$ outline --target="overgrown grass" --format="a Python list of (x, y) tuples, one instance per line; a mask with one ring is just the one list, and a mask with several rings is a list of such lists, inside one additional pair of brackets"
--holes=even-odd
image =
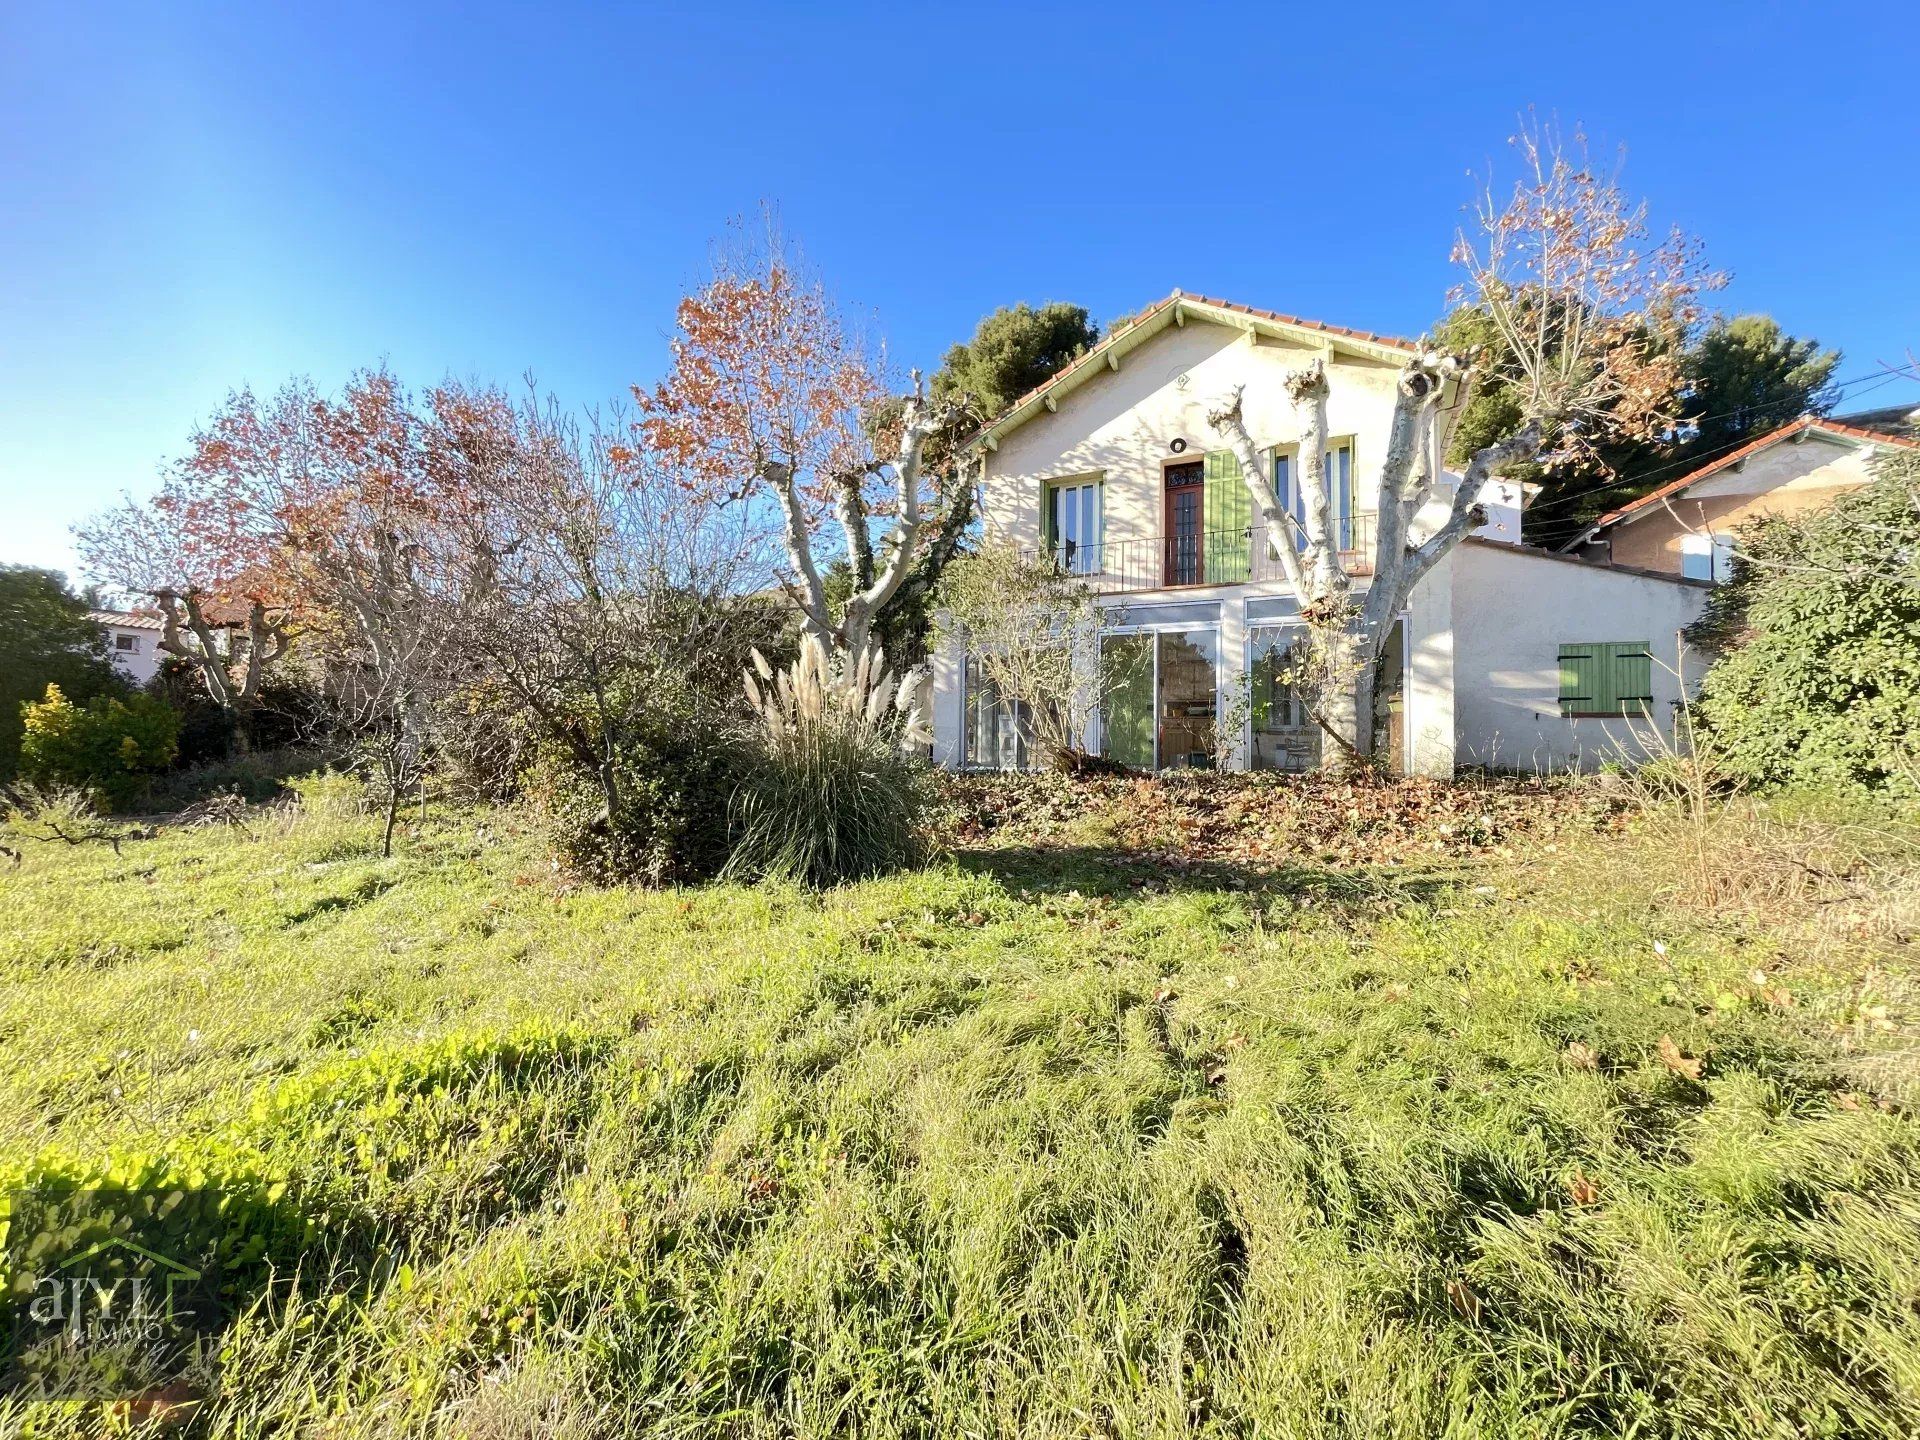
[[(1094, 850), (996, 849), (819, 895), (779, 886), (642, 893), (567, 888), (509, 812), (430, 822), (382, 861), (369, 822), (347, 813), (181, 831), (122, 847), (39, 848), (0, 880), (0, 1162), (11, 1175), (144, 1164), (287, 1182), (276, 1203), (312, 1231), (300, 1261), (262, 1269), (225, 1337), (219, 1383), (186, 1424), (219, 1436), (984, 1434), (1901, 1436), (1920, 1428), (1920, 1184), (1914, 1120), (1848, 1070), (1854, 984), (1837, 952), (1804, 976), (1748, 921), (1731, 930), (1612, 885), (1613, 838), (1548, 878), (1501, 858), (1465, 872), (1121, 866)], [(0, 1430), (97, 1434), (98, 1413), (26, 1413), (0, 1399)]]

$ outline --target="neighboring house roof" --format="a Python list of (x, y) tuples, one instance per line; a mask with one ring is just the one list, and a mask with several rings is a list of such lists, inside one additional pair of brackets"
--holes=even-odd
[(1115, 326), (1099, 343), (1011, 405), (967, 442), (968, 446), (984, 442), (991, 449), (1002, 436), (1044, 410), (1052, 410), (1060, 398), (1099, 373), (1103, 364), (1117, 369), (1124, 355), (1172, 325), (1182, 325), (1190, 318), (1311, 345), (1326, 345), (1374, 360), (1395, 364), (1418, 349), (1413, 341), (1319, 322), (1176, 290), (1123, 324)]
[[(164, 616), (159, 609), (142, 608), (133, 610), (94, 610), (89, 612), (89, 618), (102, 625), (159, 631), (164, 629)], [(217, 601), (203, 605), (202, 612), (207, 623), (218, 628), (244, 628), (248, 622), (249, 608), (237, 602)]]
[(1906, 404), (1834, 417), (1835, 421), (1897, 439), (1920, 440), (1920, 406)]
[(94, 610), (89, 612), (89, 618), (100, 625), (115, 627), (158, 631), (164, 628), (162, 616), (156, 611), (120, 611)]
[(1920, 448), (1920, 438), (1908, 438), (1852, 423), (1862, 416), (1843, 420), (1811, 416), (1803, 416), (1693, 470), (1622, 507), (1606, 513), (1563, 548), (1572, 549), (1590, 540), (1599, 530), (1640, 518), (1654, 507), (1710, 477), (1738, 465), (1754, 455), (1791, 439), (1815, 436), (1847, 445), (1889, 445), (1906, 448)]

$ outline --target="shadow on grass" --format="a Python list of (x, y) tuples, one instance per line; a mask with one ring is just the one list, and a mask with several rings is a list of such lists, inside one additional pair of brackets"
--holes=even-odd
[(955, 862), (966, 872), (993, 876), (1010, 889), (1121, 898), (1132, 895), (1179, 893), (1236, 893), (1288, 898), (1329, 906), (1378, 906), (1435, 902), (1459, 883), (1459, 873), (1377, 866), (1344, 870), (1302, 865), (1253, 866), (1213, 860), (1189, 860), (1105, 847), (1073, 846), (1047, 847), (1022, 846), (955, 850)]

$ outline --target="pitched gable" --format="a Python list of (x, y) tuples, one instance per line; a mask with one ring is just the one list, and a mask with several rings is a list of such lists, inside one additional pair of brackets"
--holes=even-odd
[(1417, 349), (1412, 341), (1295, 317), (1176, 290), (1126, 323), (1117, 326), (1093, 348), (1016, 401), (966, 443), (994, 449), (1001, 438), (1041, 413), (1051, 413), (1068, 394), (1106, 370), (1119, 370), (1128, 355), (1168, 329), (1201, 322), (1383, 363), (1398, 364)]

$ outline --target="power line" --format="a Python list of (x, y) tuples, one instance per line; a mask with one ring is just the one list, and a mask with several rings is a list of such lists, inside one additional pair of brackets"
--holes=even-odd
[[(1729, 441), (1711, 451), (1668, 462), (1636, 475), (1605, 482), (1577, 491), (1555, 494), (1549, 498), (1555, 502), (1574, 499), (1646, 480), (1683, 467), (1697, 467), (1760, 436), (1746, 434)], [(1835, 383), (1828, 388), (1838, 391), (1870, 381), (1878, 381), (1864, 394), (1904, 377), (1908, 372), (1888, 367)], [(1697, 425), (1712, 420), (1779, 408), (1784, 405), (1800, 406), (1802, 401), (1784, 400), (1771, 404), (1698, 417), (1688, 422)]]
[[(1763, 436), (1745, 433), (1709, 451), (1663, 464), (1629, 477), (1618, 478), (1571, 492), (1556, 492), (1542, 499), (1556, 505), (1625, 486), (1636, 486), (1676, 470), (1698, 468)], [(1877, 381), (1861, 394), (1870, 393), (1910, 374), (1905, 369), (1884, 368), (1839, 382), (1828, 388), (1841, 390), (1870, 381)], [(1697, 425), (1708, 420), (1753, 413), (1757, 409), (1773, 409), (1779, 406), (1762, 406), (1695, 418), (1689, 422)], [(1568, 521), (1568, 529), (1575, 528), (1576, 522)]]

